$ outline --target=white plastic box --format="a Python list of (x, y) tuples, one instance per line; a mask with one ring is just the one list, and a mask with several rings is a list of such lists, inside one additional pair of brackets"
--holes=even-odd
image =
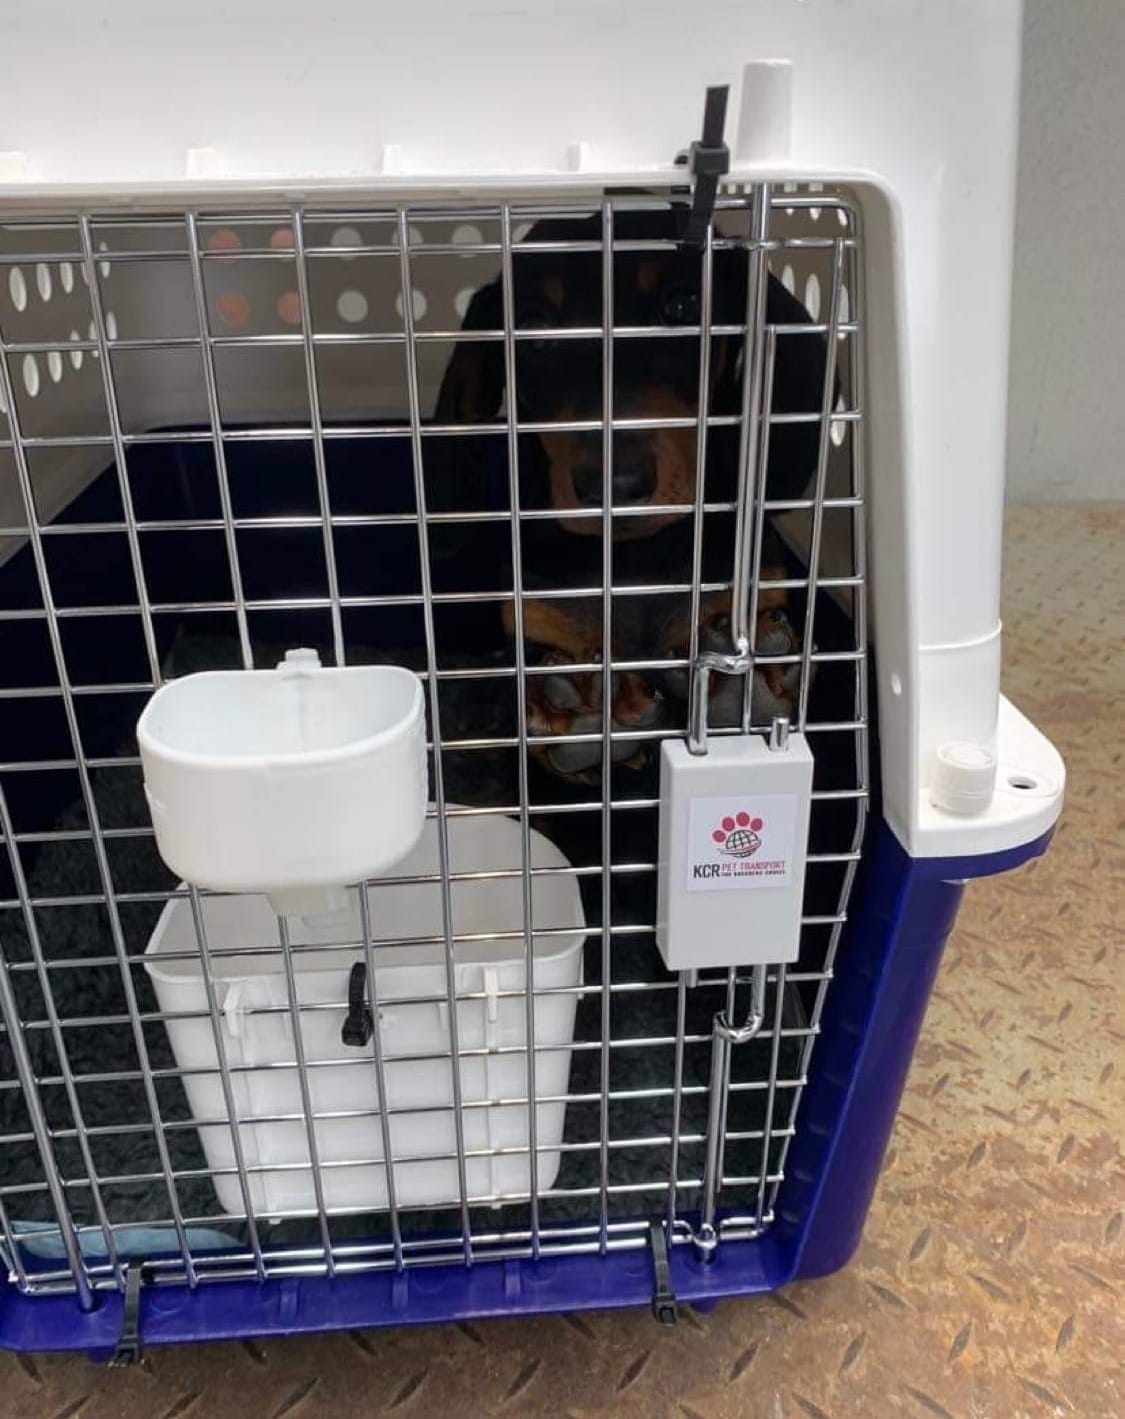
[[(423, 1056), (450, 1052), (440, 885), (437, 880), (367, 888), (374, 940), (417, 943), (379, 946), (375, 953), (379, 1032), (385, 1064), (396, 1202), (404, 1207), (459, 1201), (451, 1061)], [(278, 1215), (316, 1206), (281, 949), (254, 956), (221, 953), (279, 943), (277, 920), (264, 895), (203, 898), (203, 910), (252, 1206), (256, 1214)], [(527, 1084), (523, 882), (519, 875), (451, 884), (454, 935), (513, 933), (507, 940), (464, 941), (454, 946), (458, 1034), (461, 1076), (468, 1195), (482, 1200), (529, 1191), (529, 1152), (529, 1136), (529, 1106)], [(377, 1210), (388, 1205), (373, 1049), (342, 1044), (350, 968), (362, 959), (357, 892), (352, 915), (325, 927), (294, 918), (289, 923), (293, 945), (323, 943), (324, 951), (292, 953), (313, 1113), (365, 1111), (362, 1117), (318, 1118), (313, 1126), (328, 1210)], [(533, 877), (535, 1069), (537, 1097), (560, 1100), (567, 1090), (577, 993), (538, 993), (581, 984), (585, 922), (576, 878), (564, 874)], [(195, 1119), (226, 1119), (222, 1083), (189, 901), (185, 895), (168, 902), (149, 944), (146, 963), (162, 1012), (198, 1012), (199, 1018), (167, 1021), (177, 1065), (187, 1072), (183, 1081)], [(520, 828), (509, 818), (453, 818), (448, 822), (452, 873), (518, 868), (521, 858)], [(230, 1170), (213, 1178), (219, 1202), (232, 1216), (245, 1213), (229, 1125), (212, 1122), (198, 1130), (209, 1168)], [(547, 1101), (536, 1106), (538, 1187), (551, 1187), (559, 1169), (565, 1104)], [(431, 819), (414, 851), (395, 866), (395, 878), (439, 873), (437, 830)], [(566, 869), (567, 860), (546, 838), (531, 832), (531, 866)], [(189, 952), (195, 959), (165, 960), (175, 952)], [(419, 996), (436, 997), (427, 1003), (399, 1003)]]

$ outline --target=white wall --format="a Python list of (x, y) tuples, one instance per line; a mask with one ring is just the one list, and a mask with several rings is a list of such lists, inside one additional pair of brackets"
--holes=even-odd
[(1125, 0), (1026, 0), (1021, 139), (1015, 263), (1009, 438), (1008, 493), (1013, 498), (1086, 499), (1125, 497)]

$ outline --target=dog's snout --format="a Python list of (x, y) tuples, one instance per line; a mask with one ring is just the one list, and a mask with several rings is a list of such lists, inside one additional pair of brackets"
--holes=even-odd
[(657, 465), (652, 449), (647, 446), (630, 450), (628, 454), (615, 460), (612, 479), (613, 497), (615, 504), (633, 505), (649, 501), (654, 494), (657, 484)]
[[(637, 505), (650, 501), (656, 490), (658, 478), (657, 462), (652, 449), (643, 447), (615, 457), (612, 473), (612, 499), (615, 506)], [(581, 506), (592, 507), (601, 506), (603, 490), (603, 469), (600, 461), (587, 461), (579, 464), (573, 471), (573, 483), (576, 500)]]
[(575, 497), (580, 506), (592, 507), (601, 505), (602, 496), (603, 472), (601, 463), (588, 462), (577, 465), (572, 474)]

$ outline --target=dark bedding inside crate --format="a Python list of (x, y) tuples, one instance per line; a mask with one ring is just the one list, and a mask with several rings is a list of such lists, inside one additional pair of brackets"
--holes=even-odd
[[(84, 1120), (112, 1223), (167, 1222), (170, 1210), (144, 1091), (109, 919), (104, 904), (41, 906), (35, 915), (58, 1015), (69, 1022), (66, 1039)], [(609, 1106), (607, 1180), (611, 1187), (653, 1187), (610, 1196), (611, 1219), (665, 1210), (659, 1186), (670, 1174), (669, 1144), (673, 1120), (668, 1089), (676, 1063), (672, 1045), (613, 1049), (608, 1088), (630, 1096)], [(97, 897), (102, 887), (73, 773), (6, 773), (3, 784), (17, 825), (77, 836), (24, 845), (20, 855), (33, 898)], [(598, 1214), (601, 1050), (580, 1047), (600, 1041), (602, 1000), (594, 988), (579, 1003), (571, 1075), (564, 1141), (567, 1149), (554, 1188), (584, 1195), (542, 1200), (542, 1223), (586, 1221)], [(57, 1059), (35, 974), (17, 968), (12, 975), (25, 1033), (73, 1214), (82, 1225), (96, 1220)], [(611, 1005), (612, 1039), (652, 1040), (676, 1035), (678, 994), (648, 932), (614, 938), (612, 982), (653, 981), (664, 987), (616, 994)], [(141, 448), (130, 475), (139, 517), (213, 517), (213, 470), (197, 444), (165, 448), (163, 461)], [(679, 1177), (700, 1177), (706, 1119), (710, 1021), (725, 997), (717, 983), (686, 992), (686, 1033), (705, 1037), (684, 1050)], [(58, 604), (126, 604), (136, 600), (128, 560), (105, 556), (95, 533), (57, 539), (67, 551), (50, 564)], [(181, 1085), (171, 1072), (156, 1085), (183, 1217), (203, 1220), (221, 1216)], [(241, 662), (231, 616), (194, 613), (153, 618), (167, 675)], [(113, 617), (77, 622), (85, 634), (66, 638), (67, 662), (76, 683), (136, 683), (148, 675), (141, 645), (113, 634)], [(351, 658), (425, 664), (414, 610), (372, 608), (350, 615), (346, 630)], [(226, 562), (222, 546), (183, 532), (152, 553), (155, 602), (199, 600), (200, 578)], [(351, 474), (332, 489), (335, 511), (398, 511), (410, 449), (382, 439), (379, 479), (361, 477), (369, 446), (352, 449)], [(445, 788), (449, 801), (480, 804), (517, 802), (514, 754), (499, 752), (447, 755)], [(55, 701), (1, 700), (4, 739), (24, 761), (67, 758), (70, 743)], [(93, 695), (78, 707), (86, 756), (135, 755), (132, 727), (145, 695)], [(445, 736), (483, 737), (511, 732), (510, 711), (490, 689), (466, 681), (443, 684), (441, 710)], [(117, 892), (162, 893), (175, 886), (148, 836), (108, 837), (105, 848)], [(147, 827), (139, 767), (93, 767), (90, 781), (104, 830)], [(311, 510), (305, 460), (278, 442), (267, 494), (247, 470), (240, 514), (248, 517), (264, 496), (271, 512)], [(332, 654), (327, 612), (252, 617), (256, 662), (269, 665), (298, 640)], [(765, 1089), (737, 1089), (768, 1078), (771, 1044), (765, 1039), (734, 1051), (730, 1133), (759, 1131), (765, 1119)], [(2, 1167), (5, 1187), (30, 1187), (5, 1199), (13, 1223), (52, 1220), (35, 1147), (23, 1142), (6, 1146)], [(271, 596), (275, 577), (318, 579), (316, 539), (295, 537), (284, 549), (239, 543), (249, 575)], [(5, 623), (3, 673), (11, 683), (50, 685), (54, 677), (41, 621)], [(535, 814), (533, 820), (576, 864), (600, 861), (600, 814)], [(812, 685), (813, 719), (847, 721), (852, 717), (852, 666), (825, 664)], [(655, 813), (615, 808), (613, 819), (614, 861), (654, 857)], [(654, 879), (614, 877), (611, 907), (615, 925), (652, 923)], [(851, 736), (827, 734), (816, 739), (818, 787), (854, 785)], [(105, 474), (61, 518), (88, 524), (121, 516), (115, 478)], [(142, 953), (162, 908), (158, 901), (124, 903), (119, 920), (128, 953)], [(358, 542), (340, 561), (343, 579), (366, 577), (365, 596), (389, 593), (393, 553), (364, 567)], [(33, 572), (25, 550), (0, 571), (0, 598), (8, 606), (35, 601)], [(848, 804), (818, 804), (813, 847), (840, 848), (855, 809)], [(848, 620), (823, 593), (816, 612), (819, 648), (849, 645)], [(840, 874), (810, 874), (806, 912), (835, 912)], [(143, 1026), (150, 1063), (158, 1075), (175, 1067), (164, 1026), (154, 1019)], [(527, 1225), (528, 1207), (474, 1210), (473, 1225), (490, 1232)], [(25, 1134), (29, 1122), (17, 1089), (0, 1090), (0, 1133)], [(20, 914), (7, 911), (2, 926), (6, 956), (18, 966), (31, 958)], [(480, 608), (469, 606), (446, 643), (479, 646), (473, 664), (500, 651), (472, 633)], [(726, 1172), (753, 1175), (761, 1164), (760, 1140), (729, 1144)], [(455, 1210), (402, 1215), (403, 1232), (458, 1230)], [(378, 1235), (385, 1215), (333, 1219), (333, 1237)], [(784, 1025), (797, 1028), (807, 1019), (812, 993), (789, 985), (783, 1005)], [(315, 1222), (263, 1225), (264, 1240), (315, 1240)], [(614, 782), (614, 796), (647, 797), (655, 792), (655, 769)], [(137, 964), (130, 973), (142, 1017), (158, 1010), (146, 972)], [(565, 786), (532, 773), (532, 804), (566, 799)], [(778, 1059), (781, 1078), (796, 1077), (802, 1039), (784, 1038)], [(582, 879), (588, 924), (601, 923), (601, 879)], [(601, 942), (593, 936), (586, 948), (585, 982), (596, 989), (601, 979)], [(0, 1036), (0, 1078), (15, 1078), (6, 1041)], [(688, 1210), (699, 1203), (694, 1190), (680, 1197)], [(729, 1205), (753, 1205), (749, 1196), (730, 1196)], [(89, 551), (100, 572), (91, 585)], [(219, 1224), (233, 1238), (239, 1226)]]

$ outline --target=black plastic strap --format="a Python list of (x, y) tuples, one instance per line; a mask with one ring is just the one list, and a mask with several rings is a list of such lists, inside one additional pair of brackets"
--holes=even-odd
[(720, 178), (730, 170), (730, 151), (723, 139), (729, 90), (729, 86), (712, 86), (706, 90), (702, 137), (689, 146), (686, 161), (694, 180), (694, 190), (691, 210), (687, 220), (683, 241), (686, 245), (703, 246), (713, 216)]
[(139, 1327), (139, 1316), (141, 1288), (144, 1279), (142, 1262), (134, 1261), (127, 1267), (121, 1332), (117, 1345), (109, 1362), (110, 1367), (124, 1367), (138, 1363), (143, 1355)]
[(652, 1312), (662, 1326), (675, 1326), (678, 1321), (678, 1309), (676, 1297), (672, 1289), (666, 1235), (663, 1223), (655, 1220), (650, 1224), (650, 1235), (654, 1272), (654, 1290), (652, 1302)]
[(352, 1047), (364, 1047), (369, 1043), (373, 1032), (373, 1017), (367, 1002), (366, 979), (366, 964), (358, 961), (351, 969), (348, 987), (348, 1013), (341, 1031), (341, 1040), (344, 1045)]

